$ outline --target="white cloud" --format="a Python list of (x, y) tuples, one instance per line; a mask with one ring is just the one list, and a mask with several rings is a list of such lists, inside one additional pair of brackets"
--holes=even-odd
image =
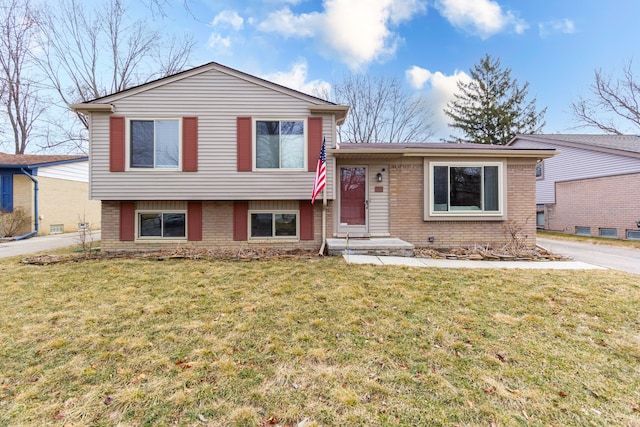
[(557, 33), (572, 34), (576, 32), (575, 24), (572, 20), (564, 18), (566, 19), (544, 22), (539, 24), (539, 33), (541, 37), (547, 37), (553, 33)]
[(293, 64), (289, 71), (278, 72), (261, 76), (265, 79), (284, 86), (315, 96), (321, 97), (325, 94), (329, 94), (331, 86), (327, 81), (319, 80), (307, 81), (307, 69), (308, 69), (306, 61), (300, 61)]
[(521, 34), (528, 28), (528, 24), (524, 21), (520, 19), (511, 11), (504, 11), (496, 1), (490, 0), (436, 0), (436, 8), (440, 13), (444, 17), (453, 25), (471, 33), (477, 35), (483, 39), (489, 38), (493, 35), (508, 29), (512, 29), (516, 34)]
[(235, 10), (224, 10), (214, 17), (214, 18), (210, 24), (213, 27), (218, 27), (220, 26), (225, 27), (229, 27), (237, 31), (243, 28), (244, 20)]
[(452, 75), (446, 75), (439, 71), (433, 72), (427, 69), (418, 66), (414, 66), (405, 72), (406, 78), (414, 89), (422, 89), (428, 84), (428, 89), (423, 93), (433, 113), (433, 122), (438, 138), (446, 138), (449, 134), (448, 126), (449, 120), (443, 111), (447, 104), (454, 99), (454, 94), (458, 92), (457, 82), (460, 81), (467, 83), (471, 82), (471, 77), (463, 71), (456, 70)]
[(231, 41), (230, 37), (224, 37), (217, 33), (212, 33), (209, 38), (207, 45), (208, 47), (216, 50), (219, 52), (223, 52), (228, 51), (231, 46)]
[(317, 39), (325, 56), (335, 56), (352, 69), (358, 69), (375, 60), (379, 61), (394, 54), (400, 40), (399, 36), (392, 31), (392, 27), (410, 19), (415, 15), (426, 11), (424, 0), (324, 0), (324, 10), (320, 12), (294, 14), (288, 6), (270, 14), (258, 27), (262, 31), (276, 32), (288, 37), (312, 37)]
[(267, 32), (276, 32), (288, 37), (292, 36), (307, 37), (313, 36), (315, 32), (315, 28), (319, 27), (321, 15), (316, 12), (305, 14), (296, 15), (291, 11), (289, 7), (285, 7), (269, 14), (265, 20), (258, 24), (258, 29)]

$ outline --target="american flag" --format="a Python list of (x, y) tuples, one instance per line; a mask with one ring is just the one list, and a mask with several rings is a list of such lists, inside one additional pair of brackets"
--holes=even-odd
[(324, 136), (319, 157), (316, 169), (316, 175), (314, 183), (311, 201), (311, 204), (314, 204), (314, 202), (319, 193), (325, 188), (326, 182), (326, 157), (325, 146), (326, 142)]

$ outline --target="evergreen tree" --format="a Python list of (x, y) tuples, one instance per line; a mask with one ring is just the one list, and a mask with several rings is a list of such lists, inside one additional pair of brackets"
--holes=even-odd
[(451, 142), (462, 143), (476, 143), (500, 145), (504, 145), (517, 134), (532, 134), (540, 132), (545, 123), (543, 119), (546, 108), (538, 112), (535, 105), (536, 100), (526, 101), (528, 86), (528, 81), (520, 88), (517, 81), (510, 76), (511, 69), (501, 69), (499, 59), (494, 59), (488, 54), (469, 71), (472, 79), (469, 83), (458, 81), (458, 92), (444, 110), (445, 114), (453, 121), (448, 126), (459, 130), (463, 136), (451, 136)]

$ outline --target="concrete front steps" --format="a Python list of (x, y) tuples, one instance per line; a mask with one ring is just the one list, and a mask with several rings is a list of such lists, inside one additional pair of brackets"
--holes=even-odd
[(350, 254), (359, 255), (393, 256), (410, 257), (414, 257), (414, 245), (397, 238), (349, 238), (348, 240), (344, 238), (326, 238), (328, 255), (342, 255), (346, 252)]

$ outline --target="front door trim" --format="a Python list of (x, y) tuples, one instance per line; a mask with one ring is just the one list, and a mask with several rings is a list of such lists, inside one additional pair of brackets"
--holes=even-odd
[[(369, 237), (369, 209), (368, 205), (369, 199), (369, 187), (368, 183), (369, 177), (369, 169), (367, 165), (338, 165), (338, 214), (336, 220), (338, 225), (337, 230), (338, 237), (344, 237), (348, 235), (350, 237)], [(364, 193), (362, 203), (364, 210), (364, 224), (350, 224), (342, 221), (343, 199), (343, 169), (364, 169)]]

